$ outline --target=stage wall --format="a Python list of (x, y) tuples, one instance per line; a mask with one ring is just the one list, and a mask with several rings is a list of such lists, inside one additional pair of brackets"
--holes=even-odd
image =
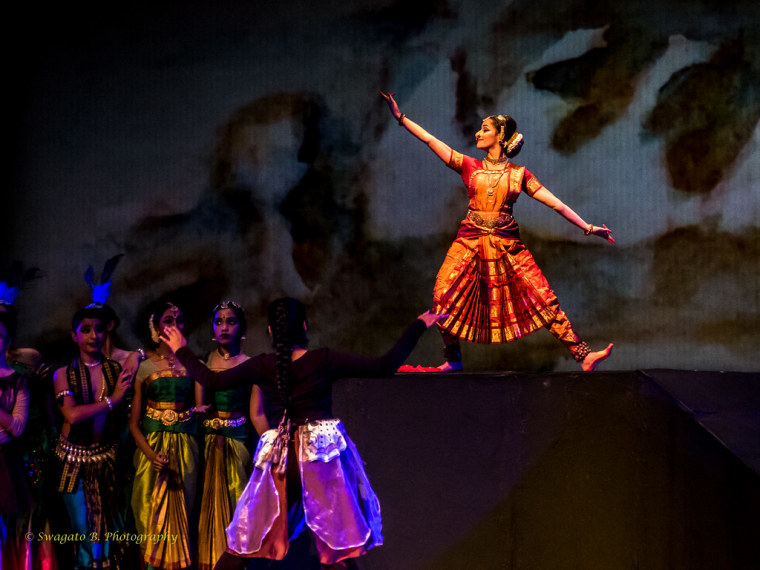
[[(505, 374), (402, 375), (376, 380), (348, 380), (337, 385), (335, 413), (342, 417), (361, 453), (383, 509), (385, 545), (368, 554), (360, 569), (429, 570), (477, 569), (545, 570), (645, 568), (649, 570), (687, 568), (691, 570), (740, 569), (755, 568), (760, 557), (760, 462), (752, 466), (735, 455), (731, 447), (746, 457), (760, 457), (759, 438), (741, 441), (744, 433), (760, 434), (757, 410), (760, 394), (756, 375), (653, 370), (583, 374)], [(719, 428), (720, 442), (673, 393), (689, 400), (695, 385), (720, 405), (700, 410)], [(743, 401), (730, 398), (741, 389)]]

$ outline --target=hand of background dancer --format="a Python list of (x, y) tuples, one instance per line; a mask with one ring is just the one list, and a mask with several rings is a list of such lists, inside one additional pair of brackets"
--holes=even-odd
[(394, 93), (388, 93), (380, 92), (381, 96), (385, 99), (388, 104), (390, 110), (396, 120), (398, 120), (401, 115), (399, 108), (394, 98)]
[(182, 334), (175, 326), (168, 326), (164, 328), (163, 334), (160, 335), (160, 339), (169, 347), (172, 352), (175, 352), (187, 344), (185, 337)]
[(138, 352), (131, 352), (125, 361), (122, 368), (123, 372), (128, 372), (130, 376), (134, 376), (139, 368), (140, 360)]
[(34, 373), (37, 378), (42, 379), (46, 379), (50, 376), (51, 372), (50, 366), (43, 362), (36, 369)]
[(132, 384), (133, 372), (126, 369), (121, 372), (113, 391), (109, 397), (113, 403), (118, 403), (122, 401), (127, 391)]
[(154, 457), (151, 463), (153, 470), (160, 472), (169, 465), (169, 459), (168, 455), (162, 452), (158, 452)]
[(429, 310), (424, 313), (418, 316), (418, 319), (423, 321), (428, 329), (434, 324), (448, 317), (450, 315), (443, 313), (434, 313)]
[(601, 226), (592, 226), (591, 234), (592, 234), (607, 240), (612, 243), (615, 243), (615, 241), (612, 237), (612, 231), (604, 224)]

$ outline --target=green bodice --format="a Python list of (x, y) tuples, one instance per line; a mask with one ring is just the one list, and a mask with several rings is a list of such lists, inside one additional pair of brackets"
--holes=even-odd
[[(148, 376), (144, 381), (144, 400), (156, 403), (183, 403), (183, 405), (175, 408), (177, 412), (188, 410), (195, 405), (194, 381), (188, 376), (172, 376), (172, 372), (168, 370), (162, 370)], [(142, 428), (144, 433), (148, 433), (160, 431), (167, 431), (193, 434), (197, 432), (197, 419), (193, 413), (188, 421), (179, 421), (169, 426), (160, 420), (149, 418), (143, 412), (142, 421)]]

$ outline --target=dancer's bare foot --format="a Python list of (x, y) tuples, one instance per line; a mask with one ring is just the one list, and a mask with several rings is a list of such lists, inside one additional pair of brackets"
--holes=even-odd
[(612, 342), (603, 350), (599, 351), (591, 352), (583, 359), (582, 364), (582, 369), (585, 371), (593, 371), (597, 365), (607, 358), (610, 354), (613, 347)]
[(437, 367), (437, 369), (444, 372), (451, 371), (459, 371), (463, 370), (463, 365), (461, 361), (457, 362), (449, 362), (447, 361)]

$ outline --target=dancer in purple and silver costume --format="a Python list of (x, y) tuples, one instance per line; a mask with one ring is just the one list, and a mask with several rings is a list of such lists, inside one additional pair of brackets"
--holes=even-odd
[(383, 542), (379, 502), (369, 483), (361, 458), (339, 419), (332, 415), (332, 383), (341, 378), (391, 375), (408, 356), (425, 330), (444, 316), (426, 312), (407, 328), (391, 350), (379, 358), (360, 357), (329, 349), (307, 350), (307, 327), (304, 306), (296, 299), (282, 298), (271, 303), (268, 310), (269, 329), (276, 352), (257, 356), (231, 369), (217, 373), (208, 370), (185, 345), (185, 339), (178, 330), (170, 327), (164, 330), (164, 340), (194, 379), (207, 388), (222, 389), (253, 383), (260, 387), (269, 424), (280, 426), (264, 433), (260, 438), (254, 458), (254, 470), (227, 529), (228, 549), (216, 565), (216, 569), (242, 568), (250, 558), (283, 559), (290, 544), (306, 526), (310, 531), (323, 567), (342, 568), (353, 558), (360, 556)]

